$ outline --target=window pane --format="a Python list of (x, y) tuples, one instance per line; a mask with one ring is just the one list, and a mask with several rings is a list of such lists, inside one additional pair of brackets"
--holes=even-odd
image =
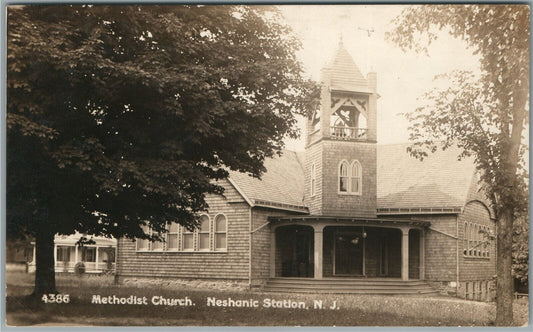
[(167, 237), (167, 241), (168, 241), (167, 245), (169, 250), (174, 250), (178, 249), (178, 235), (176, 234), (168, 234)]
[(342, 163), (340, 167), (340, 175), (341, 177), (345, 177), (348, 176), (348, 172), (347, 168), (348, 168), (346, 163)]
[(355, 162), (354, 162), (352, 166), (352, 173), (351, 175), (355, 177), (359, 177), (360, 173), (360, 167), (359, 163)]
[(359, 183), (360, 183), (359, 178), (351, 178), (351, 189), (353, 193), (358, 193), (360, 192)]
[(340, 184), (339, 190), (342, 192), (347, 192), (347, 178), (345, 177), (340, 177), (340, 182), (339, 186)]
[(162, 250), (164, 245), (164, 243), (159, 241), (154, 241), (152, 244), (152, 250)]
[(216, 249), (225, 249), (226, 247), (226, 234), (216, 234), (215, 237), (215, 241)]
[(209, 250), (209, 233), (201, 233), (203, 234), (199, 234), (199, 249), (202, 250)]
[(148, 248), (148, 240), (137, 239), (137, 250), (147, 250)]
[(205, 215), (203, 217), (202, 215), (200, 219), (201, 223), (200, 228), (200, 232), (209, 232), (209, 217)]
[(226, 219), (224, 215), (219, 215), (216, 217), (215, 224), (215, 231), (218, 232), (226, 232)]
[(183, 236), (183, 250), (192, 250), (193, 248), (193, 234), (191, 233), (187, 233), (189, 234), (184, 233)]
[(85, 247), (83, 248), (82, 249), (82, 261), (87, 262), (95, 262), (95, 248), (89, 248)]

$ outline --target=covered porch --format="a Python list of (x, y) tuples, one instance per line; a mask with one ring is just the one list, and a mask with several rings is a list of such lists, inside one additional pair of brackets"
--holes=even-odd
[(378, 279), (391, 279), (404, 281), (424, 279), (424, 230), (431, 223), (424, 221), (385, 219), (363, 219), (317, 216), (299, 216), (295, 217), (270, 217), (271, 227), (270, 278), (289, 278), (336, 279), (340, 278), (373, 280)]

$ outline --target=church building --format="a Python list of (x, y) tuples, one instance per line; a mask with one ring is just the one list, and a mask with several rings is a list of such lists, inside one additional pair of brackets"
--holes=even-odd
[(307, 121), (305, 152), (284, 151), (282, 156), (267, 160), (265, 164), (267, 171), (260, 180), (238, 172), (231, 172), (230, 177), (220, 183), (225, 187), (225, 195), (208, 195), (209, 210), (201, 216), (201, 227), (193, 233), (175, 223), (170, 223), (165, 242), (122, 239), (118, 240), (116, 273), (119, 282), (144, 279), (171, 280), (203, 280), (234, 283), (265, 291), (394, 294), (431, 294), (442, 293), (475, 300), (491, 300), (494, 295), (495, 255), (495, 219), (487, 201), (479, 189), (477, 173), (472, 159), (456, 160), (460, 150), (452, 148), (431, 154), (422, 161), (410, 156), (406, 149), (410, 144), (377, 145), (377, 74), (372, 72), (364, 76), (341, 43), (331, 63), (321, 71), (321, 105)]

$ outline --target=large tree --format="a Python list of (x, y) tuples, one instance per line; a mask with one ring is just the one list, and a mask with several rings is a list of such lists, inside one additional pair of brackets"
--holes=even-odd
[(472, 155), (481, 173), (485, 191), (497, 216), (497, 325), (512, 325), (513, 280), (511, 275), (512, 255), (513, 221), (527, 209), (527, 173), (524, 167), (524, 153), (526, 149), (522, 135), (528, 119), (529, 73), (529, 7), (525, 5), (426, 5), (406, 8), (394, 21), (395, 28), (389, 35), (390, 39), (406, 50), (427, 51), (427, 46), (438, 38), (439, 33), (446, 32), (463, 40), (480, 57), (481, 78), (467, 72), (455, 72), (448, 76), (451, 86), (446, 89), (436, 89), (425, 95), (427, 103), (407, 116), (412, 121), (410, 139), (416, 142), (411, 151), (419, 157), (425, 156), (424, 147), (434, 151), (441, 141), (444, 148), (456, 143), (464, 151), (461, 156)]
[[(264, 171), (263, 160), (282, 150), (284, 137), (296, 135), (294, 111), (306, 112), (310, 84), (302, 79), (300, 65), (294, 56), (299, 44), (281, 20), (276, 8), (260, 6), (207, 6), (193, 5), (167, 6), (35, 5), (8, 7), (7, 72), (7, 231), (9, 239), (25, 233), (35, 237), (37, 253), (34, 296), (56, 291), (53, 252), (54, 234), (85, 233), (118, 237), (159, 239), (158, 232), (164, 232), (166, 222), (174, 221), (191, 228), (198, 225), (197, 212), (208, 209), (205, 199), (206, 193), (222, 193), (224, 189), (213, 181), (227, 177), (230, 169), (258, 176)], [(150, 236), (142, 228), (148, 223), (154, 231)]]

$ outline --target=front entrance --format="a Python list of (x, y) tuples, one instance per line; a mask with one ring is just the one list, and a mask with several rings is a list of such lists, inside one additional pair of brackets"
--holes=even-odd
[(364, 239), (360, 233), (352, 232), (335, 232), (334, 250), (335, 254), (334, 275), (357, 276), (363, 276), (364, 247), (363, 243)]
[(313, 255), (314, 251), (313, 242), (313, 231), (312, 227), (306, 226), (293, 225), (289, 226), (279, 227), (276, 231), (276, 276), (281, 277), (313, 277)]
[(423, 278), (423, 242), (422, 230), (413, 228), (407, 231), (403, 228), (384, 225), (328, 225), (320, 227), (313, 227), (312, 221), (305, 224), (278, 225), (271, 234), (273, 246), (271, 250), (271, 277), (315, 278), (320, 279), (329, 277), (380, 278), (401, 278), (405, 280)]

